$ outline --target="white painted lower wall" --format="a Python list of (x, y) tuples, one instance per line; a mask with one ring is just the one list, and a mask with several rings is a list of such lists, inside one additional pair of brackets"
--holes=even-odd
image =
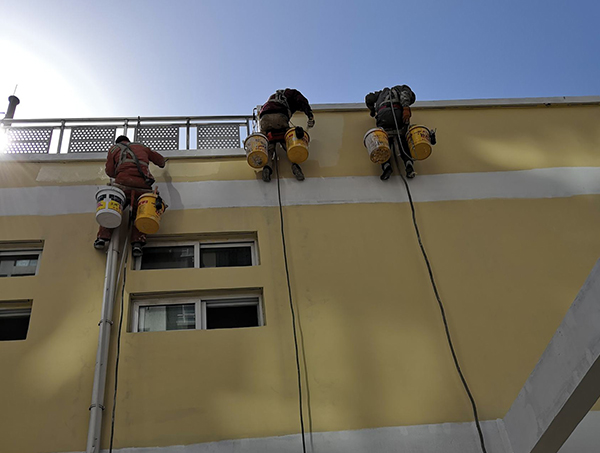
[[(414, 200), (418, 202), (504, 198), (513, 199), (557, 198), (600, 193), (600, 167), (562, 167), (517, 171), (430, 175), (418, 176), (409, 182)], [(290, 179), (281, 180), (283, 205), (306, 205), (362, 203), (400, 203), (409, 201), (402, 181), (396, 176), (383, 183), (378, 177), (351, 177), (307, 178), (303, 183)], [(171, 210), (236, 207), (277, 206), (276, 180), (266, 184), (260, 180), (231, 180), (166, 183), (158, 183), (159, 190)], [(0, 216), (39, 215), (43, 216), (95, 212), (94, 195), (101, 186), (83, 185), (79, 186), (51, 186), (0, 188)]]
[[(386, 453), (390, 452), (407, 453), (482, 453), (474, 423), (445, 423), (439, 424), (381, 428), (349, 431), (321, 432), (306, 435), (307, 451), (311, 453)], [(186, 445), (176, 445), (164, 447), (127, 448), (112, 450), (117, 453), (296, 453), (303, 452), (300, 435), (232, 440)], [(600, 449), (600, 412), (589, 412), (558, 453), (598, 453)], [(488, 453), (512, 453), (502, 419), (481, 422)]]
[[(323, 432), (306, 435), (307, 453), (387, 453), (391, 452), (406, 453), (482, 453), (474, 423), (446, 423), (442, 424), (382, 428), (348, 431)], [(199, 444), (162, 447), (132, 448), (112, 450), (119, 453), (302, 453), (301, 439), (299, 435), (288, 436), (233, 440)], [(488, 453), (512, 453), (505, 434), (502, 420), (491, 420), (482, 423)]]

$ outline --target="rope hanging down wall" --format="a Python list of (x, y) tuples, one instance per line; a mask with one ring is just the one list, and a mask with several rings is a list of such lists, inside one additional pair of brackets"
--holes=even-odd
[(306, 453), (305, 429), (304, 425), (303, 406), (301, 375), (301, 371), (299, 354), (298, 339), (296, 324), (296, 318), (292, 294), (290, 279), (287, 253), (284, 226), (284, 220), (281, 197), (280, 178), (278, 161), (278, 157), (274, 153), (274, 158), (276, 171), (277, 187), (279, 211), (280, 217), (281, 235), (284, 259), (289, 301), (290, 309), (292, 320), (295, 355), (297, 371), (298, 396), (299, 402), (299, 413), (302, 441), (302, 447), (303, 453)]
[[(428, 270), (429, 277), (441, 314), (448, 344), (453, 358), (454, 364), (466, 393), (470, 401), (480, 442), (481, 448), (483, 453), (487, 453), (486, 447), (477, 409), (477, 405), (465, 378), (459, 363), (451, 337), (444, 307), (439, 294), (429, 259), (423, 245), (417, 221), (412, 195), (408, 183), (402, 174), (400, 170), (397, 153), (393, 153), (396, 164), (399, 174), (403, 181), (406, 189), (411, 209), (413, 223), (419, 246)], [(406, 153), (402, 144), (399, 128), (393, 106), (391, 109), (395, 124), (399, 149), (401, 152)]]

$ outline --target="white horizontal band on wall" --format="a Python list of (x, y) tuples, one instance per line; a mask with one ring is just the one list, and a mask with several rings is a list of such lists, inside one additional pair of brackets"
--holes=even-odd
[[(389, 427), (348, 431), (306, 433), (306, 440), (310, 451), (333, 453), (397, 452), (410, 453), (436, 452), (451, 453), (480, 453), (481, 450), (474, 423), (445, 423), (437, 424), (396, 427)], [(299, 435), (233, 440), (196, 444), (159, 447), (129, 448), (113, 450), (118, 453), (295, 453), (301, 450), (301, 440)], [(595, 453), (600, 439), (600, 434), (597, 427), (600, 422), (600, 412), (589, 412), (558, 453)], [(512, 453), (510, 442), (506, 434), (503, 421), (500, 419), (481, 422), (488, 453)]]
[[(418, 176), (409, 182), (415, 202), (493, 199), (497, 198), (522, 199), (557, 198), (600, 193), (600, 167), (561, 167), (518, 171), (426, 175)], [(282, 179), (282, 201), (286, 206), (303, 205), (369, 203), (400, 203), (408, 201), (404, 186), (399, 177), (393, 177), (387, 182), (380, 181), (378, 177), (347, 177), (309, 178), (303, 183), (292, 179)], [(208, 181), (165, 183), (158, 183), (160, 192), (171, 210), (240, 207), (277, 206), (277, 196), (276, 181), (265, 183), (259, 180), (235, 180), (231, 181)], [(80, 186), (48, 186), (9, 188), (0, 188), (0, 216), (38, 215), (43, 216), (95, 212), (94, 196), (99, 186), (84, 185)]]

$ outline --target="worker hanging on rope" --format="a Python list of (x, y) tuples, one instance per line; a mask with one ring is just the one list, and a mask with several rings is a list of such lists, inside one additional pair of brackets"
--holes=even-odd
[[(133, 143), (125, 136), (118, 136), (115, 145), (111, 147), (108, 153), (105, 169), (106, 173), (110, 178), (114, 178), (114, 185), (126, 194), (125, 206), (131, 205), (134, 217), (138, 206), (138, 199), (140, 195), (152, 192), (155, 180), (149, 170), (149, 162), (153, 163), (161, 168), (165, 166), (166, 160), (162, 155), (139, 143)], [(146, 241), (146, 236), (133, 225), (131, 239), (133, 257), (142, 256), (142, 248)], [(106, 242), (110, 240), (113, 230), (100, 226), (94, 248), (101, 250), (105, 248)], [(162, 204), (158, 211), (165, 209), (159, 196), (157, 202)]]
[[(416, 175), (410, 154), (406, 136), (412, 113), (410, 107), (416, 100), (416, 96), (409, 86), (405, 85), (398, 85), (391, 88), (385, 88), (379, 91), (369, 93), (365, 98), (365, 103), (369, 110), (372, 117), (375, 117), (377, 127), (383, 128), (388, 135), (393, 152), (400, 156), (404, 164), (407, 178), (412, 178)], [(388, 180), (393, 171), (390, 158), (386, 162), (382, 163), (382, 171), (381, 180)]]
[(307, 146), (297, 146), (298, 151), (302, 148), (303, 153), (293, 153), (291, 149), (287, 149), (286, 142), (294, 144), (298, 142), (308, 144), (308, 135), (300, 126), (290, 130), (290, 119), (296, 111), (303, 111), (308, 118), (307, 129), (313, 127), (315, 123), (313, 112), (308, 101), (301, 92), (295, 89), (286, 88), (285, 90), (277, 90), (260, 109), (259, 120), (260, 132), (268, 138), (268, 161), (262, 170), (262, 180), (269, 183), (273, 170), (272, 159), (276, 157), (276, 146), (279, 142), (292, 162), (292, 171), (297, 180), (302, 181), (306, 178), (299, 164), (308, 158)]

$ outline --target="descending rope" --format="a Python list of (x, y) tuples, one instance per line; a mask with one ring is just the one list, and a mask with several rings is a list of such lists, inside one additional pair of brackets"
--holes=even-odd
[(276, 153), (274, 157), (276, 171), (277, 185), (278, 201), (280, 218), (281, 234), (284, 258), (290, 308), (292, 320), (296, 362), (297, 372), (298, 394), (299, 402), (299, 414), (302, 439), (302, 447), (303, 453), (306, 453), (306, 448), (305, 433), (302, 398), (301, 372), (298, 342), (296, 324), (296, 319), (292, 295), (285, 238), (284, 224), (284, 220), (281, 197), (280, 178), (278, 160)]
[[(482, 450), (483, 453), (487, 453), (486, 447), (475, 400), (468, 385), (461, 368), (454, 347), (448, 325), (444, 307), (439, 294), (429, 259), (425, 250), (417, 223), (415, 210), (412, 195), (408, 183), (401, 172), (397, 154), (393, 153), (398, 170), (406, 189), (411, 207), (412, 219), (415, 231), (422, 254), (427, 267), (430, 280), (441, 314), (448, 344), (453, 358), (454, 364), (466, 393), (470, 401)], [(401, 140), (400, 131), (393, 107), (392, 112), (396, 128), (398, 144), (401, 151), (406, 154)]]

